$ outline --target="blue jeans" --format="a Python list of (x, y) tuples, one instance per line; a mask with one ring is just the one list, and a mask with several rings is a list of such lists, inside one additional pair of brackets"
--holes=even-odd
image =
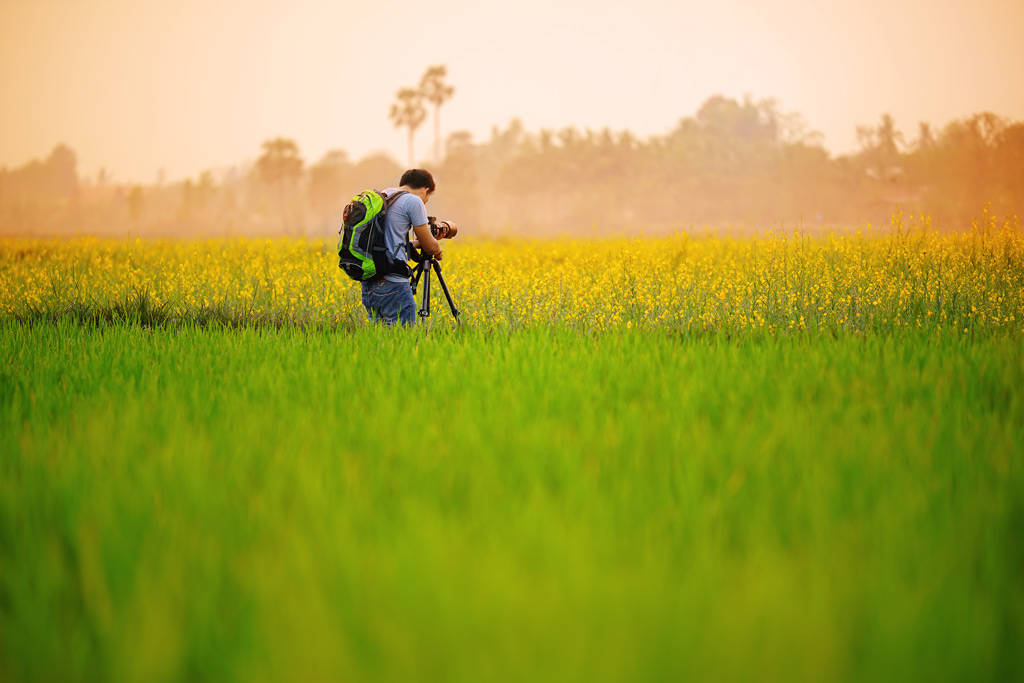
[(409, 281), (395, 282), (384, 280), (373, 282), (362, 282), (362, 300), (370, 321), (379, 320), (391, 326), (397, 321), (404, 325), (414, 324), (416, 320), (416, 308)]

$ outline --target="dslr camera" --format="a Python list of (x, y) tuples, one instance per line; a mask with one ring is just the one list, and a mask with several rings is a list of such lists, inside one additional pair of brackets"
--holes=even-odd
[(450, 239), (456, 236), (458, 229), (455, 224), (448, 221), (439, 221), (433, 216), (428, 216), (428, 222), (432, 235), (437, 239)]

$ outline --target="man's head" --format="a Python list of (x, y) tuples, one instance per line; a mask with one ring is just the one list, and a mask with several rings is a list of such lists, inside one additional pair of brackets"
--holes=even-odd
[(429, 199), (430, 195), (435, 191), (436, 187), (434, 180), (430, 172), (424, 169), (410, 169), (405, 172), (401, 178), (400, 183), (401, 186), (409, 189), (410, 193), (419, 196), (425, 204)]

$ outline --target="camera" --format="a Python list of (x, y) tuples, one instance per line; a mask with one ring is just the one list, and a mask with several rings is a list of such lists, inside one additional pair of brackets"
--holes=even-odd
[(437, 221), (436, 217), (432, 216), (428, 216), (428, 222), (432, 235), (437, 239), (450, 239), (456, 236), (458, 229), (455, 224), (448, 221)]

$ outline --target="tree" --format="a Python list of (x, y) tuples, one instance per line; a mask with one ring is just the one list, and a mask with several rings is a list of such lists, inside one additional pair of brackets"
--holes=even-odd
[(423, 95), (418, 89), (404, 88), (397, 92), (397, 102), (392, 104), (389, 117), (397, 128), (408, 128), (408, 150), (410, 167), (415, 165), (414, 148), (414, 132), (425, 121), (426, 113), (423, 103)]
[(195, 205), (195, 186), (191, 178), (187, 178), (182, 182), (181, 189), (182, 189), (181, 202), (178, 215), (179, 220), (191, 222), (194, 213)]
[(144, 205), (144, 192), (142, 186), (137, 184), (132, 187), (127, 196), (127, 201), (132, 225), (137, 229), (141, 218)]
[(52, 150), (46, 163), (48, 172), (48, 182), (50, 192), (60, 198), (69, 199), (75, 195), (78, 189), (77, 158), (73, 150), (65, 144), (59, 144)]
[(286, 207), (286, 195), (291, 188), (302, 177), (303, 165), (297, 144), (289, 139), (281, 137), (265, 141), (262, 145), (263, 153), (257, 161), (257, 168), (261, 179), (265, 183), (276, 187), (279, 209), (281, 214), (282, 226), (286, 231), (290, 228)]
[(262, 180), (270, 184), (276, 184), (297, 179), (301, 176), (303, 165), (297, 145), (294, 141), (286, 138), (277, 138), (263, 142), (262, 147), (263, 153), (256, 163)]
[(398, 163), (385, 153), (380, 152), (366, 156), (353, 166), (350, 173), (351, 186), (357, 189), (369, 187), (388, 187), (400, 177), (403, 170)]
[(931, 148), (935, 145), (934, 135), (930, 124), (923, 121), (919, 123), (919, 130), (917, 139), (914, 144), (914, 151), (921, 152), (925, 151)]
[(860, 156), (866, 167), (867, 174), (877, 180), (892, 182), (903, 172), (899, 167), (900, 159), (899, 147), (905, 143), (902, 133), (895, 129), (893, 118), (887, 113), (882, 115), (878, 126), (857, 126), (857, 133), (858, 141), (861, 147)]
[(335, 149), (329, 151), (314, 165), (309, 170), (309, 179), (308, 194), (310, 204), (323, 230), (337, 221), (348, 198), (346, 194), (346, 185), (352, 166), (347, 154), (344, 150)]
[(434, 106), (434, 163), (439, 164), (441, 160), (440, 149), (440, 134), (439, 111), (441, 106), (454, 95), (454, 87), (446, 84), (444, 80), (447, 75), (447, 68), (443, 65), (429, 67), (420, 82), (420, 91), (423, 97)]
[(217, 188), (216, 183), (210, 170), (206, 170), (201, 173), (195, 186), (195, 203), (200, 212), (204, 214), (208, 212), (209, 208), (215, 197), (217, 192)]
[(965, 225), (993, 199), (997, 182), (994, 166), (996, 159), (996, 153), (1001, 134), (1007, 124), (1003, 119), (989, 112), (982, 112), (965, 119), (952, 122), (944, 130), (940, 139), (943, 155), (944, 181), (946, 197), (958, 197), (958, 221)]
[(877, 129), (877, 138), (880, 151), (886, 159), (894, 159), (899, 157), (898, 144), (903, 145), (903, 137), (901, 133), (895, 129), (894, 122), (891, 116), (887, 113), (882, 115), (880, 124)]
[(474, 143), (472, 133), (463, 130), (454, 132), (447, 136), (443, 162), (440, 166), (440, 171), (445, 179), (445, 191), (431, 202), (438, 202), (437, 214), (470, 225), (480, 225), (482, 217), (480, 213), (479, 186), (478, 151)]
[(1009, 124), (1001, 130), (994, 160), (997, 179), (1007, 191), (1009, 206), (1019, 211), (1024, 207), (1024, 122)]

